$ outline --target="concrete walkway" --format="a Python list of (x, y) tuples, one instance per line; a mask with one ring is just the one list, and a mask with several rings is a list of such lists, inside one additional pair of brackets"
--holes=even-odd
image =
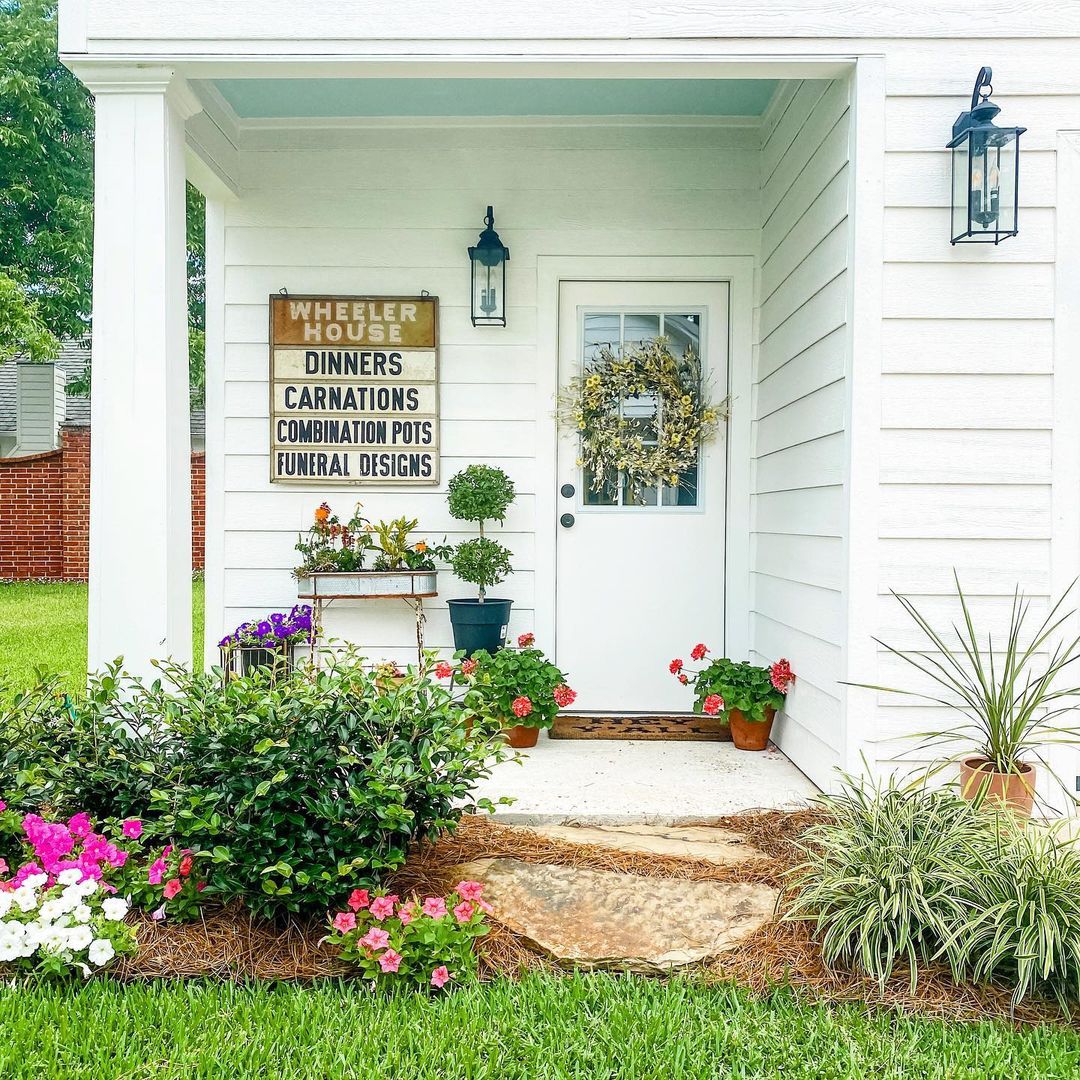
[(535, 750), (522, 751), (523, 763), (505, 762), (495, 768), (491, 777), (476, 788), (477, 797), (513, 796), (515, 803), (497, 810), (496, 820), (519, 824), (606, 824), (647, 823), (667, 825), (706, 820), (754, 808), (795, 809), (806, 806), (818, 789), (775, 747), (763, 752), (740, 752), (729, 742), (679, 742), (581, 740), (550, 740), (543, 732)]

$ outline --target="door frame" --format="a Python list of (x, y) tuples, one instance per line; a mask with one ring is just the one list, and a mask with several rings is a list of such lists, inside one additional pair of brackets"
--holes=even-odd
[(559, 378), (559, 295), (562, 282), (638, 281), (727, 283), (729, 287), (728, 391), (733, 402), (726, 445), (725, 556), (724, 592), (726, 653), (734, 658), (746, 657), (750, 640), (750, 508), (751, 474), (754, 256), (670, 256), (537, 256), (537, 399), (535, 462), (535, 628), (539, 640), (550, 644), (553, 655), (557, 655), (556, 629), (557, 575), (557, 454), (558, 432), (555, 409)]

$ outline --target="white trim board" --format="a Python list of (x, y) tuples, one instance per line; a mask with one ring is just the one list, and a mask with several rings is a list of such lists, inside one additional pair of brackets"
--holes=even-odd
[(535, 631), (540, 640), (553, 641), (555, 633), (557, 515), (557, 424), (554, 411), (558, 386), (559, 286), (562, 281), (728, 281), (730, 288), (729, 392), (734, 400), (727, 445), (728, 468), (725, 561), (725, 632), (727, 652), (734, 656), (745, 656), (749, 647), (751, 406), (755, 258), (749, 256), (537, 256), (537, 384), (535, 532)]

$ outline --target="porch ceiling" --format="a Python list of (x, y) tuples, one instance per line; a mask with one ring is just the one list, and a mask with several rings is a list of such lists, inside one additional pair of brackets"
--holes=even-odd
[(768, 106), (778, 82), (768, 79), (509, 79), (328, 78), (324, 79), (219, 79), (213, 84), (240, 118), (314, 117), (461, 116), (594, 116), (617, 115), (688, 116), (760, 116)]

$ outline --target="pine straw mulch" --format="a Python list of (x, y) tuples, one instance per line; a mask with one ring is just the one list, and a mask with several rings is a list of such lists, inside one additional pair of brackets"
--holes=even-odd
[[(793, 811), (755, 811), (704, 822), (741, 833), (765, 857), (729, 865), (679, 857), (628, 853), (551, 839), (480, 817), (464, 817), (456, 833), (418, 848), (388, 883), (391, 890), (406, 895), (446, 894), (460, 880), (456, 868), (475, 859), (501, 857), (666, 878), (762, 883), (780, 889), (797, 856), (794, 840), (821, 816), (818, 810)], [(898, 970), (881, 992), (876, 982), (859, 974), (827, 969), (807, 924), (770, 921), (739, 947), (722, 955), (699, 972), (708, 980), (732, 981), (760, 995), (787, 985), (803, 998), (882, 1005), (909, 1012), (961, 1020), (999, 1019), (1020, 1023), (1077, 1022), (1080, 1013), (1066, 1019), (1053, 1002), (1025, 1002), (1013, 1010), (1008, 992), (998, 987), (956, 983), (945, 968), (921, 968), (916, 992), (912, 992), (907, 969)], [(138, 952), (117, 965), (116, 976), (126, 980), (186, 977), (303, 981), (352, 973), (321, 940), (327, 929), (323, 920), (277, 926), (253, 917), (240, 906), (206, 911), (200, 920), (186, 925), (157, 923), (144, 916), (137, 922)], [(489, 934), (477, 941), (481, 977), (518, 977), (526, 971), (558, 972), (563, 970), (493, 918)]]

